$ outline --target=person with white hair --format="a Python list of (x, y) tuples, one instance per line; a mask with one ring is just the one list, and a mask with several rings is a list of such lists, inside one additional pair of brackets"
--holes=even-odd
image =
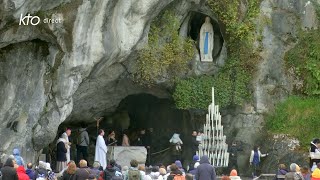
[(41, 179), (40, 178), (46, 179), (48, 177), (47, 166), (46, 162), (40, 161), (39, 162), (38, 168), (36, 168), (34, 178), (33, 180), (36, 180), (37, 178)]
[(292, 163), (290, 166), (290, 172), (285, 175), (285, 180), (304, 180), (304, 179), (301, 173), (300, 172), (300, 168), (296, 163)]
[(50, 163), (46, 163), (46, 168), (48, 175), (47, 180), (56, 180), (57, 179), (55, 173), (52, 171)]

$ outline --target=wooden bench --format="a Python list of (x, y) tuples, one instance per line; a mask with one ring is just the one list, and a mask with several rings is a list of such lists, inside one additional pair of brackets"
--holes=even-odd
[[(253, 180), (257, 180), (264, 177), (268, 178), (269, 177), (274, 177), (277, 175), (275, 174), (261, 174), (261, 175), (255, 178), (253, 178)], [(277, 177), (280, 178), (280, 177), (281, 176), (281, 178), (284, 178), (286, 176), (282, 175), (278, 175)]]

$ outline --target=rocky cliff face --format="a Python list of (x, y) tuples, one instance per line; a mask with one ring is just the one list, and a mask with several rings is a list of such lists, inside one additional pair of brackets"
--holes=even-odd
[[(147, 89), (132, 83), (130, 79), (126, 79), (131, 70), (136, 58), (136, 52), (146, 41), (150, 23), (172, 0), (104, 1), (62, 1), (43, 1), (5, 0), (0, 3), (1, 13), (0, 29), (1, 67), (1, 93), (0, 118), (3, 125), (0, 131), (1, 137), (2, 151), (6, 153), (15, 146), (21, 147), (31, 160), (36, 156), (35, 152), (40, 150), (55, 138), (58, 126), (68, 118), (72, 121), (78, 119), (90, 121), (93, 117), (114, 111), (119, 102), (128, 95), (143, 92), (153, 94), (159, 97), (167, 97), (168, 93), (160, 89)], [(180, 2), (182, 17), (186, 15), (196, 2), (200, 8), (199, 2), (190, 1)], [(39, 17), (41, 22), (36, 25), (38, 19), (30, 20), (29, 25), (22, 25), (28, 23), (26, 19), (21, 23), (21, 17), (28, 14)], [(63, 21), (62, 23), (46, 24), (45, 20)]]
[[(41, 149), (54, 140), (59, 124), (66, 121), (92, 121), (94, 117), (113, 112), (119, 104), (122, 99), (131, 94), (146, 93), (162, 98), (170, 98), (170, 93), (162, 86), (151, 88), (142, 87), (132, 82), (128, 77), (135, 71), (134, 67), (137, 56), (137, 52), (146, 42), (151, 21), (162, 11), (169, 8), (174, 9), (179, 17), (181, 25), (180, 35), (187, 36), (188, 19), (192, 18), (190, 12), (197, 12), (209, 16), (218, 22), (218, 17), (206, 6), (205, 1), (195, 0), (122, 0), (116, 1), (108, 0), (100, 1), (78, 0), (36, 0), (32, 1), (22, 0), (2, 0), (0, 4), (0, 119), (1, 125), (0, 130), (0, 137), (1, 151), (8, 154), (13, 147), (20, 147), (27, 160), (33, 160)], [(249, 139), (246, 143), (248, 148), (256, 142), (258, 136), (251, 136), (259, 133), (263, 125), (263, 118), (261, 114), (272, 108), (275, 102), (285, 98), (291, 90), (291, 80), (285, 74), (283, 66), (284, 53), (293, 46), (299, 28), (309, 29), (318, 27), (318, 22), (313, 5), (304, 0), (299, 1), (285, 0), (264, 0), (261, 4), (260, 17), (257, 21), (257, 26), (262, 29), (262, 49), (261, 53), (262, 61), (258, 66), (259, 70), (254, 81), (254, 104), (248, 104), (236, 114), (225, 113), (229, 124), (229, 136), (236, 140)], [(221, 42), (216, 65), (206, 66), (199, 63), (196, 57), (193, 63), (193, 70), (195, 74), (216, 72), (218, 66), (222, 66), (226, 57), (226, 48), (222, 41), (216, 41)], [(29, 14), (33, 16), (38, 16), (41, 21), (38, 25), (19, 25), (21, 16)], [(58, 23), (49, 24), (42, 22), (51, 19)], [(246, 155), (244, 155), (242, 164), (244, 167)], [(261, 17), (269, 19), (267, 24)], [(31, 22), (36, 23), (36, 19)]]
[(299, 31), (307, 31), (311, 29), (317, 29), (319, 24), (316, 13), (316, 7), (309, 1), (273, 0), (265, 0), (261, 2), (259, 19), (257, 17), (257, 25), (261, 32), (261, 41), (262, 49), (260, 53), (261, 58), (256, 75), (253, 81), (254, 93), (254, 103), (245, 105), (239, 109), (234, 109), (230, 110), (225, 113), (225, 123), (224, 127), (229, 127), (228, 132), (234, 140), (242, 142), (244, 151), (240, 152), (240, 156), (238, 160), (240, 165), (243, 169), (242, 172), (246, 171), (249, 161), (249, 153), (252, 149), (254, 145), (260, 145), (263, 152), (268, 152), (272, 155), (267, 158), (266, 162), (263, 166), (264, 170), (274, 173), (274, 170), (277, 169), (277, 163), (284, 163), (288, 164), (292, 162), (302, 162), (301, 159), (308, 159), (305, 155), (294, 151), (295, 148), (289, 150), (285, 148), (291, 141), (280, 140), (277, 138), (267, 136), (264, 126), (265, 124), (264, 114), (272, 110), (276, 104), (286, 99), (286, 97), (292, 93), (292, 89), (295, 83), (293, 78), (286, 71), (284, 57), (286, 52), (299, 42)]

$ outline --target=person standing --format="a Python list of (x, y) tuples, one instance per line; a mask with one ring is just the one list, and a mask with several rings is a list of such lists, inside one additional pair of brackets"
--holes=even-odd
[(23, 159), (20, 154), (20, 152), (18, 148), (14, 148), (13, 151), (13, 155), (15, 159), (17, 165), (20, 166), (24, 166), (25, 164)]
[(61, 136), (57, 141), (57, 161), (56, 170), (60, 172), (60, 171), (64, 170), (67, 166), (67, 148), (68, 144), (65, 138), (64, 139), (62, 134)]
[(288, 172), (285, 176), (285, 180), (304, 180), (304, 179), (300, 172), (300, 168), (296, 163), (292, 163), (290, 166), (290, 172)]
[(69, 137), (71, 134), (71, 129), (69, 128), (67, 128), (65, 132), (62, 134), (62, 138), (63, 138), (65, 139), (67, 143), (66, 144), (67, 153), (66, 154), (67, 162), (66, 160), (67, 164), (71, 159), (70, 158), (70, 153), (71, 143), (69, 141)]
[(105, 133), (104, 130), (100, 129), (98, 132), (99, 134), (97, 138), (96, 145), (95, 154), (95, 158), (94, 160), (99, 162), (103, 168), (103, 170), (106, 168), (107, 164), (107, 147), (105, 141), (103, 137)]
[(147, 157), (146, 164), (147, 166), (151, 165), (151, 157), (150, 159), (151, 151), (150, 153), (151, 147), (151, 137), (153, 129), (151, 128), (150, 127), (146, 133), (146, 130), (145, 129), (141, 129), (140, 132), (137, 143), (137, 146), (144, 146), (147, 150)]
[(203, 155), (200, 159), (200, 164), (197, 168), (197, 170), (195, 178), (197, 180), (208, 180), (208, 179), (212, 180), (216, 180), (216, 175), (215, 168), (210, 164), (209, 159), (207, 155)]
[(75, 180), (82, 180), (95, 179), (95, 177), (92, 170), (87, 166), (87, 161), (83, 160), (80, 160), (79, 164), (80, 168), (76, 170), (75, 175)]
[(62, 179), (63, 180), (75, 180), (76, 176), (75, 174), (77, 169), (77, 167), (75, 163), (74, 162), (70, 162), (72, 163), (69, 163), (67, 170), (63, 172)]
[(320, 144), (320, 139), (317, 138), (313, 140), (310, 144), (310, 167), (311, 169), (314, 163), (317, 165), (320, 161), (320, 152), (319, 148)]
[(26, 174), (26, 170), (25, 170), (24, 166), (20, 165), (22, 166), (20, 166), (16, 169), (18, 177), (19, 180), (30, 180), (29, 176)]
[(14, 167), (14, 160), (11, 158), (9, 158), (5, 161), (7, 162), (3, 165), (5, 166), (1, 168), (2, 178), (2, 180), (18, 180), (18, 176), (16, 171)]
[(124, 178), (122, 179), (127, 180), (141, 180), (143, 179), (142, 176), (141, 172), (138, 169), (138, 161), (133, 159), (133, 160), (130, 161), (130, 166), (131, 166), (128, 171), (123, 174)]
[(259, 149), (260, 149), (259, 146), (255, 146), (253, 150), (251, 151), (250, 160), (250, 165), (253, 169), (253, 174), (252, 172), (253, 177), (257, 177), (258, 176), (257, 171), (260, 167), (260, 159), (261, 157), (265, 157), (268, 156), (268, 153), (264, 154), (261, 153)]
[(279, 164), (277, 173), (276, 174), (275, 180), (284, 180), (285, 178), (285, 176), (288, 172), (286, 168), (285, 164)]
[(82, 154), (84, 161), (85, 159), (88, 163), (88, 153), (89, 139), (88, 132), (86, 130), (86, 126), (83, 124), (79, 130), (79, 133), (77, 139), (77, 162), (81, 161), (80, 160), (81, 154)]
[(193, 154), (191, 155), (196, 155), (196, 152), (200, 149), (198, 148), (199, 144), (199, 141), (197, 141), (197, 135), (198, 135), (196, 131), (194, 131), (193, 130), (191, 139), (192, 143), (192, 150)]
[(117, 145), (117, 141), (115, 137), (115, 131), (114, 130), (110, 130), (108, 133), (107, 141), (107, 145), (110, 146), (116, 146)]
[(236, 169), (237, 171), (237, 173), (239, 173), (238, 162), (237, 163), (238, 155), (238, 151), (242, 151), (241, 145), (240, 147), (239, 147), (236, 142), (237, 141), (233, 141), (231, 146), (228, 151), (229, 153), (229, 162), (228, 167), (231, 172), (232, 169)]
[(28, 163), (27, 166), (26, 173), (29, 177), (31, 179), (35, 178), (34, 177), (35, 172), (34, 171), (32, 168), (33, 168), (33, 164), (32, 163)]
[(126, 128), (123, 132), (122, 142), (122, 146), (130, 146), (130, 141), (128, 135), (128, 131)]
[(193, 158), (192, 162), (189, 164), (189, 168), (188, 170), (189, 174), (191, 171), (196, 172), (194, 171), (196, 162), (199, 166), (199, 161), (200, 159), (198, 155), (194, 155)]
[(146, 146), (146, 134), (145, 129), (141, 129), (139, 133), (139, 135), (137, 141), (137, 146)]
[(230, 173), (230, 177), (229, 175), (230, 179), (231, 180), (241, 180), (240, 176), (238, 176), (238, 174), (237, 170), (233, 169), (232, 169)]

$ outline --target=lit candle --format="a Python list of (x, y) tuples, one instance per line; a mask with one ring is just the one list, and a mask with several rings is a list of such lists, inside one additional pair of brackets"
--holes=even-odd
[(227, 153), (227, 154), (226, 158), (227, 156), (226, 161), (226, 165), (224, 166), (228, 166), (229, 162), (229, 153)]
[(212, 87), (212, 104), (215, 105), (214, 96), (214, 87)]
[(213, 128), (212, 142), (213, 146), (214, 148), (215, 146), (215, 135), (214, 131), (215, 133), (215, 128)]
[(219, 112), (219, 108), (218, 105), (215, 105), (215, 116), (216, 120), (217, 120)]

